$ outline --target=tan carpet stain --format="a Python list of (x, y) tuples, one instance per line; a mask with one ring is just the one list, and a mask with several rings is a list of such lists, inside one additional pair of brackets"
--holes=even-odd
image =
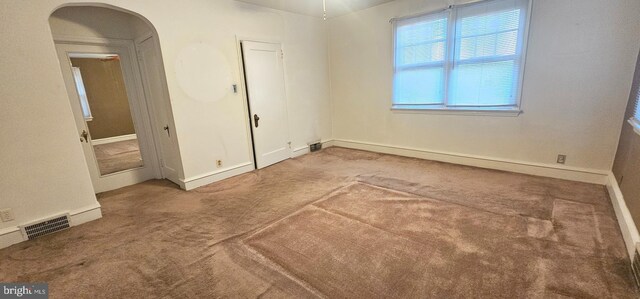
[(623, 241), (605, 188), (601, 186), (339, 148), (330, 148), (188, 192), (182, 191), (166, 181), (152, 181), (98, 195), (105, 218), (65, 231), (0, 250), (0, 281), (50, 282), (51, 298), (111, 298), (134, 297), (191, 298), (410, 298), (422, 297), (449, 298), (637, 298)]

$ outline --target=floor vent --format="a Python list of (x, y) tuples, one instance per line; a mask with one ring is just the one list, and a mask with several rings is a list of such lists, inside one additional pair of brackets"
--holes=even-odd
[(70, 226), (68, 215), (63, 215), (36, 223), (22, 226), (23, 232), (28, 239), (30, 240), (46, 235), (69, 228)]
[(633, 258), (632, 267), (633, 273), (635, 277), (636, 287), (637, 285), (640, 289), (640, 243), (636, 245), (636, 248), (635, 253)]
[(317, 143), (309, 144), (310, 150), (310, 152), (320, 151), (318, 150), (322, 149), (322, 143), (320, 142), (315, 142)]

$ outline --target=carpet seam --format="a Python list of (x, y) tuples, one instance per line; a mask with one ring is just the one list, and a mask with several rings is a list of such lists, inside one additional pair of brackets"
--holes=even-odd
[[(255, 261), (265, 266), (270, 268), (295, 282), (304, 288), (320, 298), (328, 298), (325, 294), (320, 291), (308, 282), (300, 278), (296, 275), (287, 270), (284, 266), (260, 253), (259, 251), (250, 245), (243, 242), (239, 242), (240, 245), (244, 247), (247, 251), (251, 253), (250, 257)], [(253, 258), (258, 256), (258, 259)]]
[(358, 181), (362, 184), (370, 186), (376, 188), (389, 191), (400, 193), (405, 193), (405, 194), (417, 197), (430, 199), (450, 204), (488, 213), (501, 216), (516, 217), (521, 217), (526, 218), (526, 217), (539, 219), (542, 220), (549, 220), (551, 219), (535, 218), (537, 217), (526, 216), (519, 214), (503, 214), (492, 211), (487, 210), (478, 208), (473, 206), (469, 206), (456, 202), (446, 200), (439, 198), (435, 198), (407, 191), (401, 191), (377, 185), (362, 181)]

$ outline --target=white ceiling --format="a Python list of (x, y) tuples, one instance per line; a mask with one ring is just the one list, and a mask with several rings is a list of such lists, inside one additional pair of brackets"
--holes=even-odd
[[(323, 16), (322, 0), (236, 0), (239, 1), (266, 7), (302, 14), (319, 17)], [(395, 0), (326, 0), (327, 4), (327, 15), (329, 18), (346, 14), (352, 12), (383, 4)]]

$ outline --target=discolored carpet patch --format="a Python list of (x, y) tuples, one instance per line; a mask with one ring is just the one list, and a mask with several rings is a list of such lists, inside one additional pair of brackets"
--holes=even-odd
[(339, 148), (329, 148), (185, 193), (165, 181), (152, 181), (99, 195), (104, 218), (60, 233), (0, 250), (0, 281), (49, 282), (52, 298), (109, 298), (132, 297), (195, 298), (323, 298), (470, 298), (637, 298), (623, 241), (605, 188), (601, 186)]

